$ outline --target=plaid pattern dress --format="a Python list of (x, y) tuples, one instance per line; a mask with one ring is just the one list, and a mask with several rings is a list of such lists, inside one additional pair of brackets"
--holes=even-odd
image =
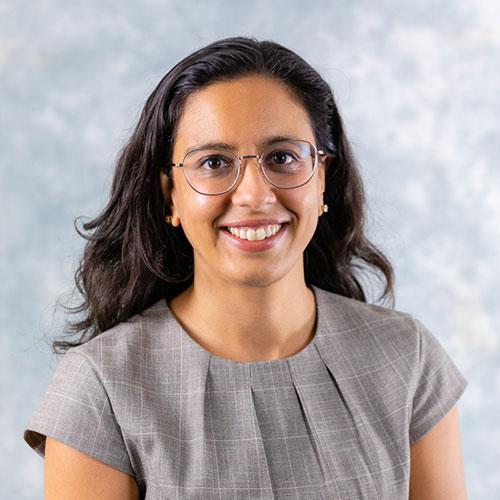
[(164, 300), (81, 346), (69, 350), (59, 364), (45, 396), (24, 433), (25, 440), (38, 454), (43, 455), (47, 435), (136, 478), (143, 499), (284, 499), (401, 500), (409, 497), (410, 445), (421, 438), (453, 407), (468, 383), (432, 334), (411, 315), (350, 299), (313, 287), (318, 308), (317, 331), (312, 341), (300, 352), (288, 358), (246, 363), (216, 357), (194, 341), (178, 324)]

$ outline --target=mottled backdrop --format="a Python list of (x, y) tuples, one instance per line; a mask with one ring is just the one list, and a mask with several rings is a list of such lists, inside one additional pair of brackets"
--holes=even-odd
[(470, 382), (460, 404), (466, 478), (471, 499), (491, 500), (500, 498), (500, 429), (499, 310), (500, 172), (498, 168), (500, 116), (500, 4), (494, 0), (262, 1), (126, 1), (0, 0), (0, 273), (1, 375), (0, 497), (17, 500), (42, 498), (43, 462), (22, 440), (22, 432), (49, 383), (55, 364), (44, 338), (60, 331), (62, 317), (51, 314), (57, 298), (72, 286), (72, 276), (82, 243), (72, 227), (75, 216), (95, 216), (107, 197), (115, 155), (128, 135), (148, 94), (167, 70), (190, 51), (218, 38), (240, 34), (273, 39), (294, 49), (312, 63), (334, 87), (367, 186), (371, 237), (391, 256), (397, 272), (397, 308), (415, 314), (437, 336)]

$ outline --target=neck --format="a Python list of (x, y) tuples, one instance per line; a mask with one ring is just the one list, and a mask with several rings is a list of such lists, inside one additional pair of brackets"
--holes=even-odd
[(291, 356), (302, 350), (310, 341), (314, 335), (316, 312), (314, 293), (306, 286), (302, 267), (295, 272), (289, 274), (277, 282), (264, 286), (246, 286), (225, 281), (218, 282), (195, 274), (194, 283), (184, 293), (173, 299), (170, 305), (172, 311), (189, 335), (204, 348), (216, 355), (229, 359), (248, 362), (282, 358)]

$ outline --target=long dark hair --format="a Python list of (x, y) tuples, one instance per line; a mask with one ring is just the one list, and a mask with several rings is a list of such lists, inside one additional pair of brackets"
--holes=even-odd
[(166, 74), (148, 99), (135, 129), (118, 157), (109, 201), (101, 213), (94, 219), (83, 224), (83, 231), (76, 229), (87, 242), (75, 276), (76, 286), (82, 297), (81, 304), (74, 306), (65, 306), (69, 312), (81, 315), (76, 321), (67, 323), (65, 333), (70, 336), (52, 342), (54, 351), (61, 352), (73, 346), (79, 345), (147, 308), (162, 298), (172, 298), (189, 286), (193, 279), (193, 251), (181, 228), (174, 228), (164, 220), (169, 209), (160, 188), (160, 172), (170, 162), (177, 125), (187, 97), (193, 92), (218, 81), (225, 81), (249, 74), (264, 75), (285, 83), (302, 104), (310, 117), (317, 145), (330, 157), (326, 174), (325, 203), (329, 205), (329, 211), (319, 218), (318, 227), (304, 254), (305, 275), (306, 283), (345, 296), (367, 302), (363, 281), (366, 271), (371, 271), (385, 286), (379, 298), (393, 303), (393, 272), (390, 262), (364, 235), (364, 216), (365, 198), (362, 184), (331, 89), (319, 74), (297, 54), (274, 42), (238, 37), (217, 41), (195, 52), (180, 62)]

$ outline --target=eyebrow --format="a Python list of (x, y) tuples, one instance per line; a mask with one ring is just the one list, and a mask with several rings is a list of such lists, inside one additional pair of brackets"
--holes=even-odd
[[(228, 150), (233, 152), (237, 149), (237, 145), (224, 142), (209, 142), (205, 143), (196, 144), (188, 148), (185, 152), (186, 155), (191, 152), (196, 150), (211, 149), (223, 149)], [(282, 141), (301, 140), (293, 136), (271, 136), (263, 141), (259, 144), (260, 148), (264, 148)]]

